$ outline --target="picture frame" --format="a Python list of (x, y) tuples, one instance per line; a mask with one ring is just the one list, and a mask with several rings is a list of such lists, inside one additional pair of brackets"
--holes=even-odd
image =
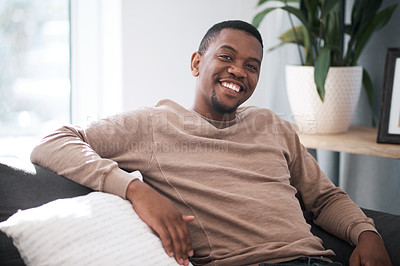
[(398, 48), (388, 48), (387, 50), (383, 86), (381, 95), (380, 108), (377, 140), (378, 143), (385, 143), (400, 144), (400, 47)]

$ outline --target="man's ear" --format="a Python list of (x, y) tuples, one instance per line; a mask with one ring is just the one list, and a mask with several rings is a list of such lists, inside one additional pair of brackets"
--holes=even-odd
[(194, 52), (192, 55), (191, 60), (191, 71), (193, 76), (196, 77), (199, 75), (199, 68), (201, 57), (201, 56), (198, 52)]

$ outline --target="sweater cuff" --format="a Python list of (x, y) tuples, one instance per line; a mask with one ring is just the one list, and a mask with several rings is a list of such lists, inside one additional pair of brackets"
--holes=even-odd
[(129, 173), (117, 167), (116, 166), (105, 178), (104, 183), (102, 191), (108, 193), (114, 194), (126, 199), (126, 191), (128, 186), (133, 180), (138, 179), (142, 181), (143, 177), (139, 171), (136, 171)]
[(358, 243), (359, 236), (362, 232), (367, 231), (372, 231), (376, 233), (381, 237), (377, 230), (376, 229), (372, 224), (368, 223), (360, 223), (355, 226), (354, 226), (350, 232), (350, 239), (351, 243), (355, 246), (359, 244)]

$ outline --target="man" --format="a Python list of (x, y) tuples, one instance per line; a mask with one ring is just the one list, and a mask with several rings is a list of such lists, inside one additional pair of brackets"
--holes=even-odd
[[(263, 53), (262, 39), (256, 28), (242, 21), (227, 21), (215, 25), (206, 33), (197, 52), (191, 56), (191, 69), (193, 76), (197, 77), (195, 101), (192, 110), (188, 110), (169, 100), (163, 100), (154, 107), (141, 109), (121, 114), (92, 125), (84, 130), (78, 127), (66, 126), (49, 135), (34, 150), (31, 157), (32, 162), (45, 166), (68, 178), (94, 189), (116, 194), (131, 201), (136, 212), (159, 236), (166, 252), (182, 265), (187, 265), (190, 259), (194, 265), (256, 265), (260, 263), (301, 262), (304, 258), (324, 264), (334, 257), (334, 252), (324, 249), (319, 239), (311, 234), (303, 215), (302, 206), (307, 215), (323, 228), (356, 246), (349, 265), (391, 265), (390, 260), (381, 239), (372, 223), (342, 190), (334, 186), (321, 171), (313, 158), (308, 154), (290, 125), (268, 110), (254, 107), (238, 107), (253, 94), (258, 81)], [(144, 183), (139, 179), (142, 174)]]

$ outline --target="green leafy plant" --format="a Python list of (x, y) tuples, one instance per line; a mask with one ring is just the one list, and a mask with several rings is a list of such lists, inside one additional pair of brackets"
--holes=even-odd
[[(285, 10), (289, 16), (291, 27), (279, 37), (281, 43), (277, 46), (270, 48), (272, 50), (289, 43), (296, 44), (298, 48), (301, 62), (302, 65), (310, 66), (314, 66), (314, 78), (318, 93), (322, 101), (324, 101), (325, 93), (325, 82), (330, 66), (356, 66), (361, 53), (373, 33), (382, 28), (388, 23), (398, 4), (392, 5), (380, 11), (382, 0), (355, 0), (352, 9), (350, 24), (344, 24), (343, 14), (340, 11), (340, 0), (259, 0), (257, 7), (263, 6), (268, 2), (281, 2), (283, 6), (275, 7), (267, 7), (255, 15), (252, 22), (254, 26), (258, 27), (267, 14), (277, 9)], [(373, 104), (373, 86), (369, 75), (365, 69), (363, 71), (363, 84), (366, 91), (371, 109)], [(300, 21), (301, 25), (297, 26), (294, 25), (292, 15)], [(347, 43), (344, 46), (345, 35), (349, 36)]]

